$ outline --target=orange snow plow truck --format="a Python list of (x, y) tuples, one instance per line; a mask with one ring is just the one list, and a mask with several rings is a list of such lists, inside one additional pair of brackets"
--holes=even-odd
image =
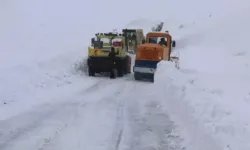
[(169, 61), (174, 61), (178, 62), (179, 57), (170, 57), (171, 52), (172, 44), (176, 45), (175, 41), (173, 44), (171, 35), (167, 32), (166, 33), (162, 32), (150, 32), (146, 35), (146, 39), (143, 42), (143, 44), (139, 45), (136, 52), (136, 58), (135, 63), (133, 68), (135, 81), (136, 80), (148, 79), (152, 82), (154, 82), (154, 74), (158, 65), (156, 64), (162, 60)]

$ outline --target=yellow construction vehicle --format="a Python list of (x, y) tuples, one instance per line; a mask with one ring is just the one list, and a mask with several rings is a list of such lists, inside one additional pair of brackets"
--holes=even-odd
[(91, 46), (88, 47), (88, 68), (89, 76), (95, 76), (95, 72), (96, 73), (110, 72), (111, 69), (114, 65), (112, 61), (109, 56), (112, 46), (115, 50), (116, 55), (115, 58), (115, 69), (117, 73), (117, 76), (122, 77), (124, 74), (131, 73), (131, 59), (129, 55), (127, 55), (125, 47), (125, 39), (123, 35), (121, 34), (113, 33), (109, 32), (111, 33), (98, 33), (96, 34), (96, 38), (92, 38), (91, 41)]
[(137, 47), (141, 44), (142, 44), (143, 39), (145, 39), (143, 31), (143, 29), (123, 29), (122, 32), (123, 30), (123, 35), (125, 39), (125, 47), (128, 53), (133, 53), (133, 55), (136, 51)]

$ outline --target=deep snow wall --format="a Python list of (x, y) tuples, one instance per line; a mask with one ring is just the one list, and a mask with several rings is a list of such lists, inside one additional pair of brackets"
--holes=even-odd
[(180, 126), (180, 130), (186, 130), (181, 133), (188, 132), (188, 140), (194, 149), (208, 149), (243, 150), (248, 150), (250, 147), (248, 140), (250, 136), (249, 119), (249, 80), (249, 64), (250, 57), (248, 47), (248, 41), (250, 32), (249, 27), (250, 24), (249, 1), (244, 0), (240, 1), (228, 1), (221, 9), (218, 15), (212, 11), (208, 19), (195, 19), (193, 24), (189, 24), (189, 26), (185, 26), (180, 30), (175, 32), (179, 35), (177, 46), (181, 46), (173, 53), (179, 53), (180, 59), (180, 70), (173, 69), (169, 63), (163, 64), (159, 64), (158, 80), (156, 84), (166, 91), (173, 91), (172, 99), (166, 99), (165, 103), (172, 116)]
[(197, 0), (184, 1), (180, 3), (175, 1), (170, 1), (158, 0), (153, 2), (157, 6), (152, 8), (152, 2), (146, 2), (141, 0), (135, 1), (123, 1), (118, 3), (114, 0), (109, 0), (103, 1), (99, 0), (95, 1), (86, 1), (74, 0), (70, 1), (66, 0), (58, 0), (52, 1), (46, 0), (42, 1), (34, 0), (9, 0), (11, 1), (3, 0), (1, 3), (1, 22), (3, 22), (0, 27), (1, 34), (0, 39), (1, 68), (6, 66), (24, 63), (28, 64), (33, 61), (46, 60), (53, 58), (53, 57), (66, 52), (71, 53), (85, 54), (86, 45), (93, 33), (110, 30), (114, 28), (122, 28), (132, 20), (143, 18), (154, 20), (158, 20), (165, 21), (168, 28), (176, 28), (176, 22), (181, 23), (189, 22), (190, 23), (199, 19), (206, 18), (210, 14), (219, 14), (220, 10), (227, 11), (229, 6), (229, 2), (224, 0), (218, 1), (209, 1), (201, 2)]

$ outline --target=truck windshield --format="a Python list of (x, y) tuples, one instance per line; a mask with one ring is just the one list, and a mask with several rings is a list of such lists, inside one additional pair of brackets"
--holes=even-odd
[(101, 38), (100, 41), (102, 41), (104, 43), (109, 43), (110, 41), (110, 39), (108, 38)]
[(112, 38), (112, 43), (115, 42), (122, 42), (122, 39), (118, 38), (114, 38), (113, 40)]
[(162, 44), (160, 43), (165, 44), (167, 43), (167, 38), (165, 37), (149, 37), (149, 43)]

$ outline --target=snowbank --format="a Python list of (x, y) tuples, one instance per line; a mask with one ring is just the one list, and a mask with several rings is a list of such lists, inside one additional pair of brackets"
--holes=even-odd
[[(100, 21), (111, 22), (113, 18), (107, 17), (110, 13), (106, 8), (101, 6), (102, 0), (98, 6), (95, 2), (88, 2), (87, 6), (85, 2), (76, 0), (70, 1), (66, 0), (54, 1), (53, 2), (48, 0), (40, 1), (26, 0), (28, 1), (0, 1), (0, 16), (1, 20), (0, 29), (0, 72), (0, 120), (7, 118), (34, 107), (34, 105), (38, 105), (51, 102), (62, 99), (68, 94), (72, 94), (74, 87), (82, 88), (87, 87), (96, 81), (89, 80), (85, 81), (84, 77), (80, 77), (74, 73), (76, 63), (82, 63), (87, 54), (87, 47), (91, 37), (97, 32), (106, 31), (118, 26), (126, 24), (123, 22), (118, 22), (110, 24), (106, 24), (101, 26), (96, 26)], [(86, 21), (92, 11), (92, 8), (107, 12), (102, 14), (95, 13), (90, 16), (97, 19), (91, 19), (91, 21)], [(77, 64), (77, 67), (82, 67)], [(72, 88), (72, 91), (67, 90)]]
[(76, 60), (83, 60), (77, 55), (68, 54), (66, 55), (60, 55), (57, 57), (48, 61), (42, 62), (38, 62), (28, 65), (21, 65), (1, 70), (0, 80), (1, 84), (0, 89), (0, 120), (6, 119), (10, 117), (14, 116), (22, 112), (40, 105), (48, 103), (51, 104), (57, 101), (63, 101), (67, 97), (72, 95), (78, 89), (84, 90), (84, 88), (87, 88), (96, 82), (95, 80), (86, 80), (86, 76), (79, 76), (78, 68), (74, 68), (80, 64), (76, 64)]
[(163, 62), (159, 63), (156, 78), (156, 86), (165, 90), (172, 91), (173, 95), (169, 98), (165, 99), (166, 108), (173, 113), (173, 116), (183, 130), (183, 132), (190, 132), (188, 139), (189, 145), (192, 145), (192, 142), (199, 143), (200, 147), (195, 147), (198, 149), (221, 149), (221, 148), (237, 150), (250, 150), (250, 145), (248, 141), (250, 134), (250, 122), (249, 118), (250, 110), (250, 87), (249, 83), (250, 79), (249, 64), (250, 57), (248, 48), (248, 37), (250, 33), (248, 29), (250, 24), (248, 9), (243, 9), (238, 13), (233, 12), (222, 17), (213, 18), (201, 26), (197, 26), (194, 30), (190, 30), (183, 35), (189, 42), (178, 50), (180, 54), (180, 70), (177, 70), (170, 62)]

